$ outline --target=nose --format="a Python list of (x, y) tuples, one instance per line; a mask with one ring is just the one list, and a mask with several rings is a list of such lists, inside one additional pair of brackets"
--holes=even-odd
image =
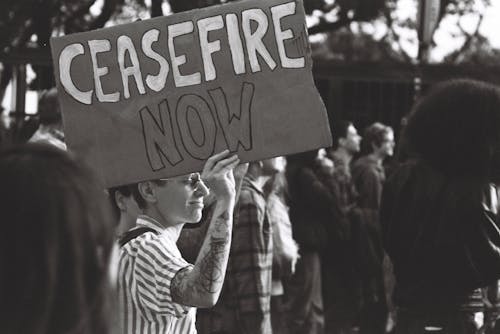
[(196, 188), (195, 194), (199, 197), (204, 197), (208, 195), (210, 191), (209, 190), (209, 189), (201, 179), (200, 180)]

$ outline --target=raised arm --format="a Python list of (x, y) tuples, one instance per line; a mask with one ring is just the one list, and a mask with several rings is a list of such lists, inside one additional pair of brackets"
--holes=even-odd
[[(177, 245), (184, 259), (191, 263), (194, 263), (199, 254), (209, 227), (215, 208), (215, 196), (206, 196), (204, 200), (205, 208), (203, 212), (203, 216), (200, 222), (201, 225), (196, 228), (188, 229), (183, 229), (177, 243)], [(236, 202), (238, 202), (239, 194), (244, 176), (248, 168), (248, 163), (238, 164), (233, 170), (233, 173), (235, 181), (236, 197)], [(210, 171), (207, 171), (201, 175), (202, 180), (211, 179)]]
[(173, 301), (180, 304), (198, 307), (213, 307), (217, 301), (221, 291), (224, 280), (228, 259), (231, 239), (233, 220), (233, 212), (235, 200), (235, 182), (232, 169), (240, 162), (236, 155), (230, 156), (227, 150), (208, 159), (203, 172), (206, 182), (216, 199), (215, 209), (198, 257), (193, 267), (184, 268), (176, 274), (172, 282), (171, 290)]

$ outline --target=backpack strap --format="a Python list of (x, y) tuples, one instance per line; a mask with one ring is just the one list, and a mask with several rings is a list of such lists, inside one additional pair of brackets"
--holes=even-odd
[(156, 234), (158, 234), (158, 233), (155, 229), (147, 227), (140, 227), (133, 229), (126, 232), (121, 235), (118, 239), (119, 244), (120, 248), (122, 247), (130, 241), (147, 232), (152, 232)]

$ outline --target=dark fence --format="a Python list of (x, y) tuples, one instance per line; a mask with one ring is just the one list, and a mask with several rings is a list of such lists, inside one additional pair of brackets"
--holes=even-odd
[[(417, 95), (424, 92), (428, 87), (437, 82), (454, 78), (473, 78), (494, 83), (500, 84), (500, 66), (494, 66), (423, 65), (419, 66), (411, 64), (386, 64), (360, 63), (348, 64), (317, 60), (314, 63), (313, 73), (317, 87), (326, 105), (331, 125), (341, 119), (352, 120), (360, 130), (375, 121), (380, 121), (393, 127), (398, 137), (403, 117), (409, 113)], [(16, 133), (13, 137), (14, 141), (23, 140), (31, 132), (29, 123), (32, 118), (25, 115), (25, 96), (27, 88), (26, 77), (26, 64), (43, 67), (50, 69), (52, 64), (48, 50), (25, 49), (8, 55), (0, 53), (0, 62), (5, 66), (12, 66), (12, 86), (11, 107), (5, 114), (15, 123), (9, 128)], [(0, 143), (5, 135), (0, 126)], [(415, 81), (417, 77), (422, 80), (416, 88)]]
[[(455, 78), (471, 78), (500, 84), (500, 67), (482, 67), (443, 65), (427, 65), (419, 66), (408, 64), (338, 64), (327, 62), (315, 61), (313, 70), (316, 85), (325, 103), (329, 115), (330, 125), (341, 119), (353, 121), (359, 131), (377, 120), (393, 127), (397, 136), (399, 135), (402, 119), (409, 113), (414, 102), (418, 95), (424, 93), (434, 83)], [(420, 80), (415, 82), (416, 77)]]

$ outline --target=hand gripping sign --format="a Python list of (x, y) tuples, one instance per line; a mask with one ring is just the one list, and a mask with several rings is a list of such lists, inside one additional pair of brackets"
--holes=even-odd
[(174, 176), (200, 170), (208, 157), (226, 148), (238, 154), (242, 161), (253, 161), (332, 145), (325, 108), (314, 85), (311, 72), (311, 60), (302, 1), (278, 0), (252, 0), (231, 3), (133, 23), (55, 38), (50, 40), (67, 142), (70, 149), (83, 157), (102, 177), (108, 187), (150, 179)]

